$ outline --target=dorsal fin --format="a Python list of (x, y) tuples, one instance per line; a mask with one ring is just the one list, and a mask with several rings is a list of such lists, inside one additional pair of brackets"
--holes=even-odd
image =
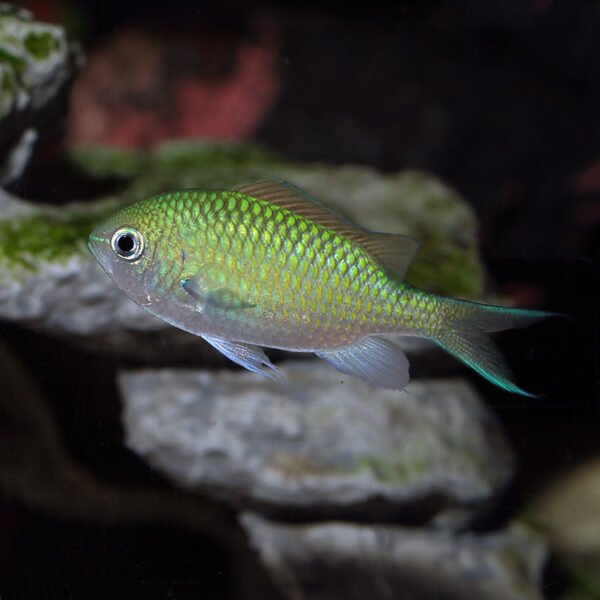
[(345, 235), (352, 236), (357, 232), (366, 231), (325, 206), (293, 185), (278, 179), (265, 179), (236, 186), (231, 189), (261, 200), (267, 201), (318, 223)]
[(365, 240), (360, 245), (367, 250), (388, 274), (399, 282), (403, 280), (409, 267), (413, 260), (420, 246), (420, 242), (411, 237), (395, 234), (372, 232), (367, 231), (364, 236)]
[(296, 187), (284, 181), (277, 179), (266, 179), (235, 186), (231, 189), (258, 199), (270, 202), (322, 225), (352, 240), (368, 251), (371, 255), (389, 275), (400, 281), (404, 279), (405, 274), (421, 243), (410, 237), (396, 234), (380, 233), (370, 231), (353, 223), (326, 207), (316, 200)]

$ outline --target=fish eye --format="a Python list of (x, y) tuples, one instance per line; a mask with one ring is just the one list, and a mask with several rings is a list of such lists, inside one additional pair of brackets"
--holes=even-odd
[(111, 246), (115, 253), (127, 260), (132, 261), (141, 257), (144, 247), (143, 236), (137, 231), (129, 227), (125, 227), (117, 230), (113, 235), (111, 241)]

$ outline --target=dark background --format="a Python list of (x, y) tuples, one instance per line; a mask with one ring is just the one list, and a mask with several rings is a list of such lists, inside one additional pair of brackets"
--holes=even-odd
[[(275, 102), (252, 136), (292, 159), (367, 164), (384, 171), (414, 168), (430, 170), (458, 190), (474, 208), (479, 220), (482, 255), (490, 275), (490, 285), (520, 304), (564, 313), (572, 319), (553, 319), (528, 329), (505, 334), (499, 339), (524, 388), (544, 394), (538, 399), (509, 396), (469, 374), (504, 423), (519, 460), (518, 478), (496, 511), (500, 521), (516, 515), (545, 483), (587, 458), (599, 455), (598, 266), (600, 241), (600, 3), (561, 1), (373, 1), (366, 3), (309, 2), (282, 4), (277, 2), (110, 2), (28, 3), (40, 17), (64, 18), (90, 53), (113, 33), (128, 27), (176, 32), (193, 30), (230, 40), (250, 38), (267, 25), (280, 39), (276, 69), (282, 86)], [(236, 598), (230, 552), (189, 526), (136, 522), (118, 524), (72, 521), (34, 510), (16, 500), (1, 499), (0, 580), (10, 591), (5, 598)], [(178, 493), (122, 446), (114, 378), (117, 361), (82, 352), (66, 343), (7, 324), (4, 334), (47, 397), (70, 451), (97, 476), (112, 483), (126, 482)], [(566, 574), (551, 572), (545, 593), (557, 598), (566, 584)], [(248, 590), (247, 598), (279, 596), (267, 583), (260, 582), (260, 597)], [(93, 388), (93, 406), (80, 405)], [(95, 372), (92, 380), (78, 377), (79, 372)], [(32, 170), (43, 168), (44, 152)], [(234, 517), (222, 508), (225, 522)]]

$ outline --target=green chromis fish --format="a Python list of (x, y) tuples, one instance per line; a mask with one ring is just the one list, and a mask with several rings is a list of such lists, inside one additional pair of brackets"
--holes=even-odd
[(272, 179), (240, 185), (226, 190), (184, 190), (155, 195), (123, 209), (100, 223), (90, 235), (89, 247), (94, 257), (119, 287), (141, 307), (174, 326), (200, 336), (233, 361), (254, 372), (279, 380), (282, 376), (260, 347), (315, 353), (343, 372), (388, 389), (404, 389), (409, 379), (409, 364), (401, 348), (392, 341), (396, 334), (425, 337), (433, 341), (494, 384), (507, 391), (532, 396), (517, 385), (509, 367), (487, 333), (522, 326), (551, 315), (547, 312), (491, 306), (445, 297), (419, 290), (404, 282), (404, 276), (420, 244), (410, 237), (369, 231), (347, 221), (289, 183)]

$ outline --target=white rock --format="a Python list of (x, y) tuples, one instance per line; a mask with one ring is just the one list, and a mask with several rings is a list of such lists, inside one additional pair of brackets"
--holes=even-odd
[(332, 522), (304, 525), (275, 523), (248, 511), (241, 516), (241, 523), (246, 530), (263, 563), (283, 593), (294, 600), (329, 600), (336, 598), (347, 600), (420, 600), (442, 598), (457, 600), (541, 600), (540, 580), (547, 553), (546, 545), (540, 536), (520, 525), (514, 525), (503, 531), (485, 534), (459, 533), (422, 528)]
[(250, 372), (170, 370), (125, 372), (119, 376), (119, 384), (124, 403), (123, 416), (127, 445), (179, 485), (246, 505), (256, 503), (275, 509), (293, 507), (323, 514), (337, 514), (341, 511), (381, 514), (413, 510), (431, 517), (455, 506), (470, 506), (490, 499), (503, 488), (512, 474), (512, 456), (496, 419), (483, 406), (473, 388), (463, 380), (453, 379), (410, 382), (407, 393), (381, 389), (341, 374), (326, 363), (318, 360), (280, 364), (287, 381), (280, 385)]

